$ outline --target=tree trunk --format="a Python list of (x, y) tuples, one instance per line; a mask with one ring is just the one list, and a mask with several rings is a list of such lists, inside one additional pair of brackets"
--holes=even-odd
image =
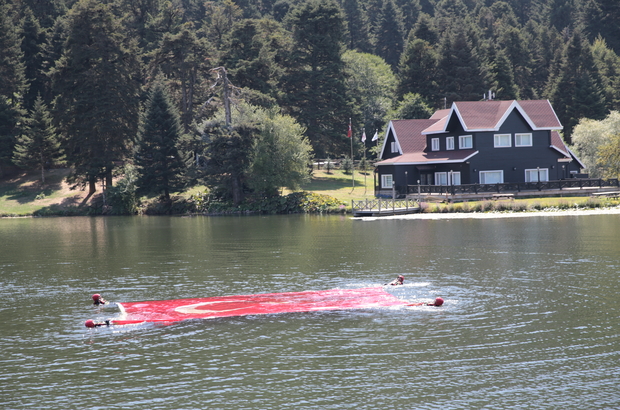
[(236, 175), (233, 175), (232, 180), (232, 189), (233, 203), (235, 206), (240, 204), (243, 198), (243, 194), (241, 189), (241, 185), (240, 176)]
[(105, 176), (106, 180), (105, 185), (106, 183), (106, 189), (107, 189), (113, 186), (113, 179), (112, 168), (108, 168), (107, 167)]
[(90, 178), (89, 179), (89, 192), (87, 196), (88, 197), (90, 198), (96, 191), (96, 178), (92, 177)]

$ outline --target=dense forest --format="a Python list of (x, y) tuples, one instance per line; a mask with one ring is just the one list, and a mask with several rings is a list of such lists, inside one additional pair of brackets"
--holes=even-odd
[[(307, 177), (306, 164), (314, 158), (340, 158), (351, 155), (350, 144), (354, 140), (356, 157), (376, 154), (376, 143), (369, 137), (382, 130), (391, 118), (427, 118), (435, 109), (447, 107), (455, 100), (480, 100), (490, 92), (497, 99), (549, 99), (564, 126), (564, 139), (570, 144), (573, 131), (582, 119), (602, 120), (620, 107), (620, 2), (614, 0), (71, 0), (0, 0), (0, 172), (9, 173), (18, 168), (41, 170), (43, 180), (45, 168), (61, 163), (72, 168), (71, 181), (95, 191), (100, 182), (109, 190), (123, 174), (122, 184), (134, 184), (137, 194), (159, 194), (164, 197), (188, 184), (204, 183), (221, 196), (239, 202), (248, 192), (276, 196), (280, 187), (296, 187)], [(350, 123), (353, 140), (347, 137)]]

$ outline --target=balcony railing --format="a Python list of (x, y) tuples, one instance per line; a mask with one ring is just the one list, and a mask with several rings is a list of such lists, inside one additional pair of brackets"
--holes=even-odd
[(620, 179), (595, 179), (575, 178), (562, 180), (533, 182), (513, 183), (479, 184), (447, 185), (408, 185), (406, 192), (399, 192), (399, 194), (447, 194), (451, 195), (466, 194), (501, 193), (513, 192), (534, 191), (591, 188), (616, 187), (620, 187)]

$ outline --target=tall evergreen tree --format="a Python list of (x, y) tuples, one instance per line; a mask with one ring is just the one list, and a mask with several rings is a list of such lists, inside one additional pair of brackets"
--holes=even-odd
[(45, 185), (45, 168), (53, 166), (57, 160), (61, 158), (61, 153), (60, 142), (57, 137), (51, 116), (47, 107), (43, 102), (41, 96), (38, 96), (29, 117), (25, 118), (25, 125), (23, 129), (23, 134), (18, 137), (13, 156), (14, 162), (21, 167), (27, 169), (38, 168), (41, 172), (41, 182)]
[(347, 24), (346, 43), (348, 49), (355, 50), (362, 52), (368, 53), (372, 52), (371, 29), (369, 19), (365, 10), (362, 5), (360, 0), (342, 0), (342, 6)]
[(16, 137), (20, 132), (19, 125), (24, 114), (23, 107), (23, 98), (27, 88), (23, 53), (21, 49), (21, 39), (18, 34), (17, 27), (13, 24), (11, 8), (4, 0), (0, 0), (0, 176), (4, 173), (7, 168), (12, 165), (11, 159)]
[(270, 19), (255, 20), (251, 19), (246, 19), (235, 24), (230, 35), (225, 38), (224, 49), (228, 51), (222, 55), (220, 65), (226, 67), (231, 79), (235, 86), (250, 89), (259, 93), (255, 99), (262, 99), (262, 105), (273, 104), (278, 92), (278, 87), (284, 73), (284, 64), (287, 54), (291, 49), (291, 39), (280, 23)]
[(474, 53), (471, 45), (462, 27), (456, 27), (452, 32), (444, 35), (440, 47), (439, 56), (437, 81), (439, 89), (439, 96), (445, 98), (449, 104), (454, 101), (468, 101), (481, 99), (482, 95), (489, 87), (485, 83), (481, 65)]
[(171, 93), (176, 101), (179, 101), (181, 112), (181, 120), (185, 134), (189, 131), (194, 118), (194, 102), (201, 85), (204, 81), (203, 73), (208, 70), (209, 58), (211, 54), (206, 42), (198, 38), (195, 32), (184, 26), (178, 34), (164, 34), (159, 48), (153, 52), (154, 58), (151, 63), (151, 72), (154, 77), (159, 70), (166, 75)]
[(383, 5), (377, 25), (376, 42), (376, 54), (381, 57), (395, 70), (397, 69), (400, 57), (403, 51), (404, 39), (402, 24), (402, 15), (392, 0), (386, 0)]
[(112, 171), (116, 161), (121, 161), (129, 156), (137, 132), (138, 112), (139, 75), (135, 51), (125, 47), (121, 29), (107, 7), (94, 0), (79, 0), (68, 14), (68, 30), (62, 56), (52, 71), (52, 85), (55, 98), (53, 107), (60, 131), (64, 138), (63, 142), (68, 163), (72, 168), (71, 181), (89, 185), (89, 196), (95, 192), (97, 178), (104, 178), (108, 187), (112, 186)]
[(438, 35), (434, 26), (431, 16), (425, 13), (420, 13), (418, 20), (413, 28), (413, 32), (408, 34), (409, 38), (414, 38), (424, 40), (430, 44), (430, 45), (435, 46), (438, 41)]
[(503, 49), (494, 53), (493, 59), (488, 70), (491, 78), (490, 88), (495, 92), (497, 99), (508, 100), (520, 98), (518, 89), (514, 82), (514, 78), (512, 66)]
[(45, 33), (41, 28), (38, 21), (30, 9), (26, 8), (23, 12), (24, 16), (22, 20), (21, 30), (22, 34), (22, 42), (21, 46), (24, 57), (25, 67), (25, 76), (29, 84), (28, 89), (24, 98), (24, 107), (29, 110), (33, 108), (38, 95), (45, 95), (47, 79), (44, 73), (43, 62), (43, 50), (46, 39)]
[(594, 21), (593, 23), (599, 31), (595, 34), (600, 34), (607, 41), (609, 46), (615, 53), (620, 55), (620, 3), (616, 0), (596, 0), (600, 9), (602, 18), (600, 21)]
[(291, 115), (307, 129), (306, 133), (316, 154), (323, 157), (328, 155), (339, 156), (347, 152), (348, 142), (346, 135), (347, 125), (350, 114), (346, 93), (344, 67), (342, 59), (344, 32), (344, 21), (339, 6), (332, 0), (310, 0), (294, 9), (290, 14), (290, 22), (293, 34), (293, 50), (289, 60), (290, 64), (283, 80), (284, 86), (284, 106), (288, 107)]
[(161, 79), (157, 79), (151, 89), (141, 123), (138, 149), (135, 156), (135, 162), (137, 166), (138, 178), (136, 183), (139, 193), (148, 194), (153, 193), (162, 195), (166, 201), (170, 201), (170, 193), (182, 188), (183, 181), (182, 176), (185, 164), (178, 150), (177, 145), (181, 135), (182, 129), (178, 112), (175, 108)]
[(420, 0), (395, 0), (395, 4), (401, 12), (402, 18), (402, 28), (405, 37), (414, 26), (418, 20), (421, 10)]
[(595, 41), (592, 48), (593, 57), (602, 79), (603, 86), (608, 110), (620, 111), (620, 57), (612, 50), (608, 47), (606, 42), (600, 35)]
[(589, 44), (583, 38), (580, 32), (575, 32), (566, 46), (563, 52), (557, 77), (550, 78), (547, 90), (547, 95), (553, 105), (557, 115), (564, 127), (564, 138), (570, 145), (572, 130), (581, 118), (600, 119), (604, 118), (607, 112), (605, 99), (600, 76), (591, 53)]
[(397, 94), (400, 99), (407, 93), (415, 93), (420, 94), (425, 101), (435, 103), (438, 91), (436, 82), (437, 68), (437, 56), (432, 46), (426, 41), (415, 37), (415, 32), (412, 31), (407, 42), (406, 48), (401, 57), (399, 69)]
[(225, 200), (232, 200), (233, 204), (238, 205), (243, 201), (245, 193), (248, 187), (247, 182), (248, 173), (251, 165), (251, 156), (254, 149), (254, 137), (259, 133), (255, 122), (235, 121), (234, 126), (226, 126), (224, 120), (220, 119), (206, 124), (205, 133), (208, 142), (207, 153), (207, 162), (205, 170), (205, 182), (216, 195)]

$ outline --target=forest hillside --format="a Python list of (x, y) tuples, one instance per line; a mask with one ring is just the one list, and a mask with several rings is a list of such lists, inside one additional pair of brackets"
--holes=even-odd
[(67, 181), (95, 192), (100, 184), (111, 188), (122, 174), (131, 176), (123, 182), (140, 194), (161, 194), (164, 198), (187, 184), (204, 183), (220, 196), (240, 202), (246, 194), (276, 195), (280, 187), (296, 188), (306, 180), (304, 166), (313, 158), (341, 158), (350, 156), (352, 140), (356, 159), (376, 154), (376, 142), (371, 142), (372, 134), (380, 135), (390, 119), (425, 118), (455, 101), (480, 100), (491, 92), (495, 99), (549, 99), (564, 126), (563, 137), (570, 145), (573, 130), (582, 118), (601, 120), (620, 107), (620, 3), (616, 0), (77, 0), (0, 0), (0, 173), (9, 174), (17, 169), (41, 169), (43, 183), (46, 169), (60, 163), (72, 168)]

